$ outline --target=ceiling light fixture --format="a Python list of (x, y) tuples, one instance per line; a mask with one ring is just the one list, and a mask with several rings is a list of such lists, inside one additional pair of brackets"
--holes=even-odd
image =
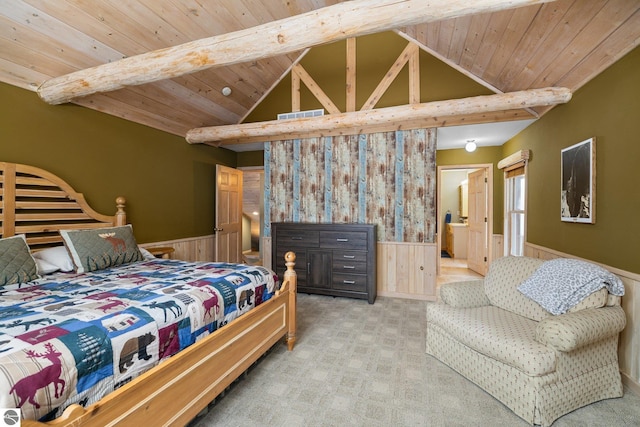
[(465, 150), (468, 152), (473, 152), (476, 150), (477, 146), (475, 142), (475, 140), (467, 140), (467, 142), (465, 146)]
[(230, 87), (226, 86), (222, 88), (221, 92), (224, 96), (228, 96), (230, 95), (232, 91)]

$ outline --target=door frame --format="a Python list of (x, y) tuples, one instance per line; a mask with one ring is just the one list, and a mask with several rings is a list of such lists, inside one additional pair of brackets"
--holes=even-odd
[[(221, 164), (216, 164), (215, 204), (214, 225), (214, 261), (223, 262), (242, 263), (242, 205), (243, 183), (243, 172), (239, 169)], [(220, 220), (222, 210), (221, 205), (224, 201), (221, 197), (222, 189), (225, 185), (220, 181), (224, 173), (237, 176), (239, 177), (237, 186), (239, 195), (234, 209), (230, 209), (228, 204), (226, 208), (229, 223), (221, 223)], [(234, 254), (230, 254), (228, 242), (225, 246), (225, 251), (220, 250), (225, 241), (221, 241), (221, 235), (230, 235), (232, 234), (238, 235), (235, 239), (235, 245), (237, 249)], [(236, 210), (239, 217), (239, 222), (233, 222), (231, 216)], [(240, 224), (235, 227), (229, 228), (232, 224)], [(228, 183), (228, 187), (233, 186)], [(226, 254), (225, 259), (221, 259)]]
[[(235, 168), (244, 172), (246, 171), (250, 172), (262, 172), (262, 180), (258, 211), (259, 215), (258, 222), (259, 220), (259, 248), (260, 258), (264, 261), (264, 244), (263, 240), (264, 234), (264, 220), (265, 216), (264, 205), (264, 189), (265, 185), (264, 178), (264, 172), (265, 168), (263, 164), (262, 166), (243, 166)], [(243, 185), (243, 198), (244, 196), (245, 189)]]
[(437, 234), (436, 238), (437, 242), (437, 253), (436, 274), (441, 275), (441, 264), (442, 236), (445, 231), (441, 222), (442, 214), (441, 216), (442, 174), (443, 171), (465, 169), (485, 169), (487, 178), (487, 198), (486, 202), (487, 209), (486, 213), (487, 221), (487, 262), (491, 262), (492, 256), (493, 226), (493, 175), (494, 165), (490, 163), (484, 163), (480, 164), (462, 164), (437, 166), (437, 191), (436, 214)]

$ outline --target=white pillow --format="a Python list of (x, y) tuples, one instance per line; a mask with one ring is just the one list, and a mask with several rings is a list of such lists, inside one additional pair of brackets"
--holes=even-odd
[(63, 272), (69, 272), (74, 271), (75, 267), (65, 246), (57, 246), (38, 251), (33, 253), (33, 257), (36, 261), (40, 260), (56, 267)]
[(58, 271), (59, 271), (59, 267), (44, 260), (38, 258), (34, 258), (37, 267), (38, 273), (38, 274), (45, 275)]

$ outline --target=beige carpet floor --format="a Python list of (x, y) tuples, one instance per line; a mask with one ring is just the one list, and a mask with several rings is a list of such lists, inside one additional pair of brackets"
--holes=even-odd
[[(300, 294), (298, 300), (298, 341), (293, 351), (288, 353), (285, 345), (278, 344), (210, 407), (209, 412), (190, 423), (193, 427), (236, 426), (517, 426), (529, 425), (499, 402), (451, 369), (425, 353), (425, 302), (379, 297), (372, 306), (361, 300)], [(557, 420), (553, 427), (578, 426), (640, 426), (640, 397), (627, 390), (623, 398), (602, 401), (577, 410)]]

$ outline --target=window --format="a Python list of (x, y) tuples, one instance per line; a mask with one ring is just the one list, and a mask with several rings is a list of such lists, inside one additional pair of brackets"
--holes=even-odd
[(522, 162), (509, 167), (505, 172), (505, 255), (522, 256), (524, 251), (526, 220), (526, 183), (525, 164)]

